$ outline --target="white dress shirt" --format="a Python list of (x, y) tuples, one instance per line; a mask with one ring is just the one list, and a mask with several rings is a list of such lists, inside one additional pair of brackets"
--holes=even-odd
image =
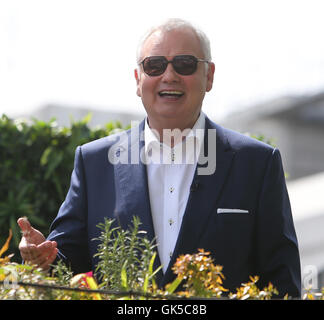
[(158, 245), (158, 251), (164, 273), (166, 271), (176, 243), (189, 195), (200, 151), (200, 147), (203, 142), (205, 123), (205, 116), (202, 111), (193, 128), (187, 133), (182, 141), (171, 148), (166, 143), (161, 143), (157, 136), (150, 128), (146, 118), (144, 131), (145, 137), (145, 157), (147, 165), (148, 184), (151, 209), (154, 229)]

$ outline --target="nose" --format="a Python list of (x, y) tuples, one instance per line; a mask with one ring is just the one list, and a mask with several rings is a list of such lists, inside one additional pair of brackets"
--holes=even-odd
[(178, 73), (175, 71), (172, 65), (172, 63), (168, 63), (167, 67), (165, 71), (162, 76), (162, 81), (166, 83), (171, 83), (178, 82), (180, 81), (180, 77)]

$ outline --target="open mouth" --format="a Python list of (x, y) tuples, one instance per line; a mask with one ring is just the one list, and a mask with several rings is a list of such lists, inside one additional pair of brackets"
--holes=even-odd
[(177, 98), (179, 98), (183, 96), (184, 94), (185, 93), (181, 91), (171, 90), (163, 90), (165, 91), (161, 91), (158, 93), (160, 97)]

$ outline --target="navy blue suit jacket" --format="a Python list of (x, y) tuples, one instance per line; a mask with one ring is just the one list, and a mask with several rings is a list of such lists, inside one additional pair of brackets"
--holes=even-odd
[[(224, 274), (226, 278), (224, 286), (233, 292), (252, 275), (260, 275), (259, 286), (264, 287), (271, 281), (279, 290), (281, 296), (287, 293), (292, 296), (300, 296), (300, 262), (297, 242), (280, 154), (278, 150), (261, 142), (215, 124), (206, 117), (206, 129), (216, 129), (216, 169), (213, 175), (198, 175), (196, 171), (175, 249), (166, 273), (159, 272), (158, 281), (162, 287), (175, 278), (171, 268), (179, 254), (196, 253), (199, 247), (211, 252), (215, 264), (222, 265)], [(108, 159), (109, 152), (117, 146), (118, 134), (91, 142), (77, 148), (70, 186), (67, 196), (51, 226), (51, 231), (48, 239), (58, 241), (59, 257), (70, 264), (74, 272), (79, 273), (94, 270), (98, 261), (93, 257), (97, 250), (97, 243), (91, 240), (99, 236), (98, 222), (103, 222), (105, 217), (117, 219), (123, 229), (128, 227), (134, 214), (139, 217), (149, 239), (155, 238), (151, 213), (145, 164), (140, 161), (136, 164), (111, 163)], [(144, 120), (139, 127), (139, 135), (129, 130), (125, 135), (132, 138), (114, 153), (119, 156), (119, 152), (137, 156), (144, 144), (140, 138), (144, 127)], [(218, 208), (246, 209), (250, 213), (217, 213)], [(205, 134), (205, 151), (207, 148), (207, 134)], [(161, 262), (157, 259), (156, 266)]]

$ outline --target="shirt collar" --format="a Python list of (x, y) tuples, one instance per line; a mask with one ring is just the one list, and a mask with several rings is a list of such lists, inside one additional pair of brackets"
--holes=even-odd
[[(186, 137), (186, 139), (196, 138), (198, 143), (199, 148), (199, 150), (204, 138), (205, 120), (205, 114), (201, 111), (199, 116), (197, 120), (192, 128), (189, 132)], [(157, 137), (153, 130), (149, 127), (148, 123), (148, 119), (146, 116), (144, 129), (145, 149), (145, 153), (146, 155), (149, 150), (150, 145), (158, 145), (164, 147), (169, 148), (167, 145), (160, 142)], [(175, 149), (177, 146), (176, 144)]]

